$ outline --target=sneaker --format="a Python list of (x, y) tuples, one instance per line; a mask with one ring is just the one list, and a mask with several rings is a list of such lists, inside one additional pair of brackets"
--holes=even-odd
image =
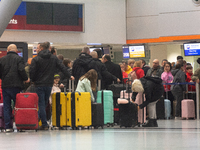
[(8, 133), (13, 132), (15, 131), (11, 128), (12, 129), (5, 129), (5, 132)]

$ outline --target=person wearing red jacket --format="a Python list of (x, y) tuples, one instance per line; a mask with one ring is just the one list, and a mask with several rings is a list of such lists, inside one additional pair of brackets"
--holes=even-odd
[(133, 72), (134, 71), (135, 71), (137, 76), (137, 79), (139, 79), (143, 77), (144, 77), (144, 70), (140, 67), (142, 67), (142, 62), (140, 61), (136, 61), (134, 64)]
[[(186, 68), (186, 76), (187, 74), (186, 82), (193, 82), (191, 78), (191, 77), (193, 74), (193, 67), (191, 65), (187, 65)], [(195, 86), (191, 85), (188, 85), (188, 91), (196, 91), (196, 90)]]

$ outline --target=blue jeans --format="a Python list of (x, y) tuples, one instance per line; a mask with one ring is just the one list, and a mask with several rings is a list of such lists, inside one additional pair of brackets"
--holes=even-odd
[(39, 108), (38, 114), (39, 120), (40, 118), (42, 122), (42, 126), (47, 126), (48, 124), (47, 125), (46, 112), (46, 107), (49, 101), (49, 99), (51, 92), (52, 87), (36, 87), (36, 92), (39, 98), (38, 104)]
[(11, 98), (14, 102), (15, 104), (16, 98), (17, 93), (20, 93), (21, 89), (20, 88), (16, 88), (12, 87), (14, 88), (2, 88), (3, 97), (4, 113), (4, 117), (5, 127), (6, 129), (10, 129), (14, 127), (13, 126), (11, 119), (12, 115), (11, 100)]

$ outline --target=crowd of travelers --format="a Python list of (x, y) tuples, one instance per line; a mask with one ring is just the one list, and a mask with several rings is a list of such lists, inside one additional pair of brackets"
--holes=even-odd
[[(29, 58), (25, 66), (23, 58), (18, 55), (16, 45), (12, 44), (7, 47), (7, 55), (1, 58), (0, 59), (0, 77), (2, 80), (2, 88), (4, 108), (4, 113), (5, 127), (8, 132), (13, 128), (11, 121), (11, 99), (15, 102), (16, 98), (16, 94), (26, 90), (32, 83), (39, 98), (38, 106), (39, 105), (38, 115), (42, 123), (41, 129), (47, 130), (48, 128), (45, 109), (49, 102), (51, 104), (51, 93), (63, 91), (63, 87), (69, 87), (69, 79), (74, 80), (75, 82), (75, 90), (81, 92), (90, 92), (91, 96), (91, 101), (95, 103), (97, 87), (97, 80), (100, 79), (101, 83), (101, 89), (106, 89), (110, 84), (126, 82), (123, 78), (128, 78), (130, 73), (134, 71), (136, 73), (137, 79), (141, 79), (143, 86), (147, 79), (146, 77), (156, 77), (162, 79), (163, 83), (197, 82), (199, 82), (200, 76), (200, 68), (196, 70), (193, 75), (193, 68), (191, 64), (184, 61), (182, 56), (177, 56), (177, 62), (170, 63), (167, 59), (162, 59), (161, 66), (158, 59), (153, 60), (153, 65), (151, 69), (143, 59), (135, 61), (134, 59), (124, 60), (118, 64), (113, 63), (109, 54), (102, 55), (101, 50), (97, 49), (91, 52), (90, 51), (89, 47), (84, 47), (78, 57), (73, 61), (68, 58), (64, 58), (62, 54), (57, 55), (57, 51), (56, 48), (50, 46), (50, 42), (45, 42), (37, 44), (37, 56), (33, 58)], [(173, 100), (177, 100), (175, 116), (175, 120), (181, 118), (181, 100), (183, 100), (183, 92), (191, 91), (195, 91), (195, 86), (190, 85), (186, 89), (186, 85), (163, 85), (164, 89), (163, 96), (168, 98), (173, 106)], [(145, 103), (139, 106), (139, 109), (145, 107), (152, 102), (147, 99)], [(196, 61), (200, 64), (200, 58)]]

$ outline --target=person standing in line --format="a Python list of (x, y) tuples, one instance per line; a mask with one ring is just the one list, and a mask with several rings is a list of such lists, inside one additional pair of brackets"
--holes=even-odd
[(7, 55), (1, 58), (0, 59), (0, 77), (2, 80), (2, 90), (3, 96), (4, 112), (5, 132), (13, 132), (13, 125), (11, 119), (12, 110), (11, 105), (11, 98), (15, 103), (17, 93), (21, 93), (20, 92), (24, 87), (23, 80), (26, 83), (30, 82), (30, 80), (27, 76), (25, 69), (25, 64), (23, 58), (18, 55), (17, 52), (17, 46), (14, 44), (10, 44), (7, 48)]
[(168, 60), (167, 59), (163, 59), (162, 61), (161, 68), (164, 73), (164, 64), (168, 62)]
[(154, 59), (153, 62), (153, 67), (149, 69), (146, 75), (147, 76), (157, 77), (161, 78), (161, 75), (163, 72), (159, 64), (159, 60), (158, 59)]
[[(38, 94), (39, 100), (38, 104), (39, 108), (38, 112), (39, 120), (40, 118), (42, 122), (42, 126), (41, 129), (46, 130), (48, 130), (48, 126), (46, 118), (46, 112), (45, 110), (48, 103), (51, 92), (52, 87), (54, 82), (54, 74), (56, 73), (56, 69), (58, 68), (63, 72), (66, 77), (70, 78), (70, 75), (66, 68), (58, 59), (54, 54), (53, 56), (49, 50), (48, 44), (44, 43), (40, 43), (40, 46), (38, 56), (32, 59), (32, 62), (30, 66), (30, 78), (34, 84), (36, 88), (36, 93)], [(71, 78), (73, 79), (72, 75)]]
[(142, 64), (141, 61), (136, 61), (134, 64), (133, 72), (134, 70), (137, 76), (137, 79), (139, 79), (143, 77), (144, 77), (144, 71), (145, 70), (141, 69)]
[(147, 73), (147, 72), (150, 68), (151, 67), (147, 66), (145, 60), (141, 59), (140, 60), (142, 63), (142, 67), (141, 67), (144, 71), (145, 77)]
[(73, 62), (72, 73), (72, 74), (75, 78), (75, 86), (77, 85), (80, 77), (82, 76), (91, 69), (95, 69), (96, 71), (96, 65), (91, 55), (90, 56), (90, 51), (89, 47), (84, 47), (79, 55), (79, 57)]
[(133, 70), (134, 66), (135, 60), (133, 59), (129, 59), (128, 62), (128, 64)]
[(125, 71), (128, 75), (130, 72), (132, 72), (132, 68), (129, 66), (127, 61), (125, 60), (123, 60), (122, 63), (124, 65)]
[[(101, 61), (104, 65), (105, 64), (106, 67), (108, 72), (109, 72), (116, 77), (121, 81), (122, 81), (122, 76), (121, 67), (119, 65), (112, 62), (111, 63), (111, 58), (109, 54), (105, 54), (105, 56), (104, 54)], [(107, 85), (109, 85), (113, 83), (111, 80), (109, 81), (107, 81)], [(117, 82), (118, 81), (114, 82), (117, 83)]]
[(75, 91), (82, 92), (89, 92), (91, 96), (91, 102), (94, 102), (95, 100), (93, 93), (94, 92), (96, 92), (97, 86), (97, 80), (98, 76), (96, 71), (93, 69), (90, 70), (79, 79), (77, 87)]
[[(161, 78), (163, 81), (163, 83), (172, 83), (173, 81), (173, 76), (171, 72), (172, 68), (172, 66), (170, 62), (166, 62), (164, 65), (164, 71), (161, 76)], [(171, 85), (164, 85), (164, 91), (165, 89), (164, 95), (165, 99), (168, 98), (171, 102), (171, 111), (172, 109), (171, 113), (171, 116), (173, 116), (173, 105), (174, 97), (171, 91)]]
[[(175, 118), (176, 120), (180, 120), (181, 118), (181, 102), (183, 99), (183, 92), (187, 91), (186, 90), (186, 85), (184, 84), (178, 84), (176, 85), (172, 85), (172, 93), (174, 97), (177, 101), (176, 108)], [(183, 63), (178, 63), (175, 70), (172, 70), (172, 75), (174, 76), (173, 81), (173, 83), (182, 83), (186, 82), (186, 74), (183, 72), (184, 68)]]

